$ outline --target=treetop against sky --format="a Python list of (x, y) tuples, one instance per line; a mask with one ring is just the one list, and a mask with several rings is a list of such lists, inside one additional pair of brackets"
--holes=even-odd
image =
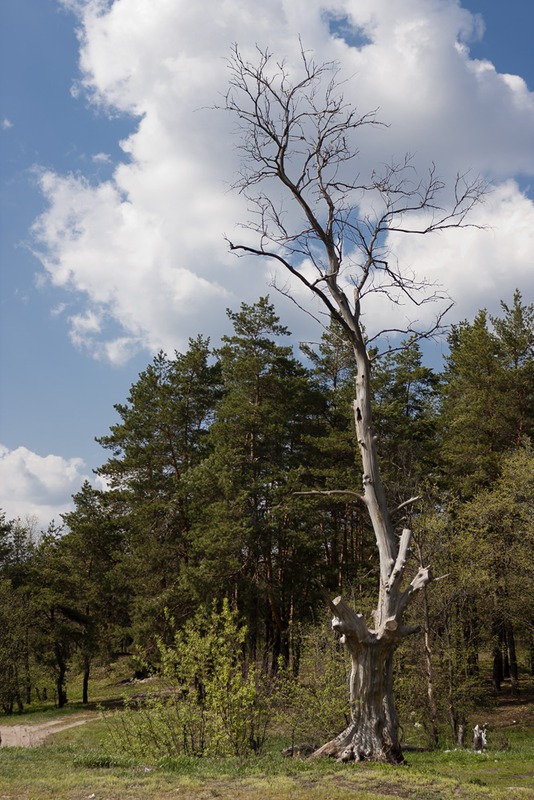
[[(448, 321), (470, 318), (484, 305), (493, 314), (518, 285), (528, 303), (534, 294), (533, 245), (534, 207), (529, 185), (534, 163), (534, 64), (527, 36), (532, 29), (534, 9), (520, 0), (506, 3), (468, 0), (397, 0), (394, 15), (387, 0), (307, 2), (270, 0), (252, 11), (249, 3), (154, 4), (149, 0), (5, 0), (0, 10), (2, 98), (0, 108), (2, 310), (0, 416), (0, 503), (10, 515), (36, 514), (44, 525), (68, 507), (70, 496), (103, 458), (93, 437), (103, 435), (115, 419), (113, 409), (156, 351), (185, 350), (189, 336), (204, 333), (216, 344), (228, 330), (226, 308), (238, 309), (241, 301), (255, 302), (272, 283), (272, 265), (235, 258), (225, 246), (247, 214), (245, 198), (229, 191), (240, 162), (233, 125), (225, 116), (212, 110), (226, 90), (229, 77), (225, 62), (235, 41), (247, 57), (255, 48), (276, 45), (276, 55), (294, 66), (300, 57), (299, 37), (319, 62), (339, 61), (346, 101), (363, 113), (376, 109), (387, 127), (362, 133), (358, 163), (363, 173), (410, 152), (421, 171), (433, 163), (446, 181), (463, 171), (485, 176), (492, 189), (473, 219), (486, 227), (390, 243), (400, 262), (441, 283), (456, 303)], [(319, 340), (319, 328), (290, 302), (271, 291), (282, 320), (294, 333), (294, 342)], [(369, 307), (366, 325), (380, 328), (393, 312), (387, 302)]]

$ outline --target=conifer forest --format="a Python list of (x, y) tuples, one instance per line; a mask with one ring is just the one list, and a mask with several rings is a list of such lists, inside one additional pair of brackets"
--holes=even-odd
[[(234, 330), (215, 350), (202, 335), (190, 340), (186, 353), (158, 354), (139, 376), (125, 401), (116, 405), (119, 420), (99, 440), (106, 457), (98, 471), (109, 487), (103, 492), (86, 483), (74, 497), (74, 509), (40, 535), (22, 521), (3, 518), (0, 533), (0, 701), (4, 712), (18, 711), (46, 689), (60, 707), (67, 702), (69, 675), (84, 673), (84, 701), (90, 700), (92, 668), (127, 658), (138, 677), (169, 669), (180, 653), (191, 653), (215, 636), (209, 619), (226, 620), (217, 649), (220, 655), (228, 628), (242, 670), (253, 665), (255, 678), (273, 686), (285, 676), (285, 690), (301, 676), (328, 684), (330, 658), (341, 663), (341, 679), (329, 691), (344, 714), (349, 714), (343, 665), (346, 657), (329, 628), (328, 598), (343, 595), (368, 619), (380, 578), (372, 527), (354, 488), (361, 484), (361, 463), (353, 428), (354, 363), (343, 331), (333, 322), (317, 346), (304, 345), (297, 354), (287, 343), (289, 335), (268, 297), (228, 313)], [(407, 557), (415, 573), (422, 563), (430, 565), (435, 580), (418, 593), (407, 614), (419, 631), (403, 642), (395, 655), (395, 689), (398, 712), (423, 711), (428, 739), (437, 744), (442, 732), (460, 737), (468, 714), (483, 695), (499, 692), (505, 679), (519, 694), (522, 674), (534, 669), (533, 547), (534, 543), (534, 455), (531, 442), (534, 425), (534, 311), (517, 290), (496, 318), (484, 312), (450, 329), (448, 354), (439, 372), (424, 365), (420, 344), (408, 341), (373, 362), (373, 413), (383, 479), (398, 536), (408, 524), (415, 531)], [(300, 700), (311, 709), (314, 692)], [(310, 640), (317, 661), (310, 660)]]

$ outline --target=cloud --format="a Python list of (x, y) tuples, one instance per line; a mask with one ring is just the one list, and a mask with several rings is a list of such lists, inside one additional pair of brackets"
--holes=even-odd
[(67, 307), (67, 303), (59, 303), (54, 307), (52, 308), (50, 313), (52, 317), (57, 317), (61, 316)]
[(100, 152), (92, 156), (92, 162), (99, 164), (106, 164), (111, 163), (111, 156), (107, 153)]
[(472, 223), (481, 227), (469, 227), (444, 235), (440, 234), (435, 241), (421, 236), (411, 242), (400, 237), (392, 242), (392, 248), (400, 259), (409, 263), (416, 273), (427, 275), (429, 279), (453, 287), (456, 303), (455, 318), (469, 318), (473, 310), (485, 307), (494, 313), (499, 311), (499, 300), (511, 301), (514, 289), (519, 287), (525, 298), (534, 297), (534, 272), (532, 268), (532, 254), (534, 250), (534, 205), (513, 179), (496, 186), (471, 216)]
[(65, 458), (55, 455), (41, 456), (24, 447), (18, 447), (12, 451), (0, 444), (0, 507), (9, 519), (35, 518), (41, 529), (45, 530), (50, 522), (61, 523), (61, 514), (71, 510), (73, 506), (71, 498), (79, 489), (84, 480), (89, 480), (84, 461), (79, 458)]
[(4, 130), (8, 130), (12, 128), (13, 128), (13, 123), (6, 117), (1, 120), (0, 127)]
[[(471, 315), (483, 300), (494, 302), (530, 280), (524, 264), (530, 245), (534, 205), (514, 179), (531, 175), (534, 168), (534, 97), (520, 77), (500, 74), (490, 62), (470, 58), (469, 43), (483, 34), (483, 20), (462, 8), (457, 0), (397, 0), (393, 14), (390, 0), (267, 0), (258, 6), (244, 0), (196, 3), (125, 0), (112, 2), (63, 0), (64, 5), (79, 13), (81, 90), (99, 108), (137, 117), (136, 131), (120, 144), (127, 157), (106, 180), (94, 183), (81, 176), (42, 171), (39, 184), (49, 206), (34, 226), (36, 247), (51, 283), (76, 298), (79, 307), (69, 318), (71, 340), (95, 357), (119, 363), (138, 350), (183, 349), (189, 336), (201, 331), (216, 336), (225, 328), (225, 307), (254, 301), (267, 291), (272, 266), (229, 256), (222, 235), (236, 236), (236, 224), (248, 219), (245, 198), (227, 191), (240, 163), (232, 121), (212, 109), (227, 89), (228, 73), (225, 63), (232, 43), (237, 41), (246, 57), (254, 57), (255, 46), (276, 43), (276, 52), (292, 68), (300, 61), (298, 34), (319, 62), (338, 59), (346, 79), (345, 98), (363, 112), (376, 108), (390, 128), (361, 133), (361, 173), (410, 151), (421, 170), (433, 161), (444, 178), (452, 182), (457, 171), (485, 174), (495, 189), (476, 219), (491, 226), (491, 232), (473, 229), (435, 238), (395, 240), (396, 251), (403, 261), (440, 280), (459, 303), (457, 314)], [(284, 322), (300, 331), (309, 323), (300, 316)]]

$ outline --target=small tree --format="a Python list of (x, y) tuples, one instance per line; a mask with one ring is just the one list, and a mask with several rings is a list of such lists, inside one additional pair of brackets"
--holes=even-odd
[(239, 622), (237, 612), (231, 610), (228, 601), (224, 600), (219, 611), (215, 602), (210, 609), (202, 608), (179, 630), (174, 629), (174, 620), (169, 617), (169, 626), (174, 630), (174, 643), (168, 646), (159, 636), (157, 641), (161, 663), (161, 676), (166, 686), (165, 692), (155, 691), (140, 702), (130, 701), (127, 712), (109, 720), (110, 731), (119, 748), (135, 756), (142, 755), (148, 759), (183, 755), (205, 756), (222, 755), (246, 756), (252, 752), (259, 753), (264, 745), (267, 725), (272, 715), (272, 702), (255, 663), (246, 660), (244, 654), (247, 631)]
[[(393, 653), (401, 641), (417, 629), (403, 624), (403, 614), (412, 596), (431, 580), (430, 570), (422, 566), (407, 586), (404, 578), (412, 531), (406, 528), (397, 536), (381, 479), (371, 409), (372, 339), (366, 339), (362, 322), (362, 305), (372, 293), (382, 293), (395, 302), (403, 300), (418, 305), (438, 297), (435, 290), (400, 269), (388, 249), (389, 234), (425, 234), (464, 226), (467, 214), (483, 195), (482, 181), (458, 174), (448, 211), (439, 206), (446, 187), (432, 166), (425, 178), (419, 179), (409, 156), (362, 179), (356, 165), (358, 154), (356, 135), (381, 124), (373, 111), (362, 115), (344, 101), (337, 65), (330, 63), (319, 65), (302, 49), (299, 76), (285, 63), (276, 63), (269, 52), (258, 50), (256, 63), (249, 63), (234, 46), (229, 62), (231, 77), (224, 108), (238, 120), (244, 159), (235, 187), (246, 196), (251, 212), (246, 243), (228, 243), (234, 252), (273, 260), (320, 300), (329, 315), (341, 325), (352, 347), (357, 371), (353, 409), (357, 440), (363, 464), (363, 493), (351, 492), (368, 511), (378, 548), (379, 576), (378, 597), (372, 627), (338, 597), (330, 603), (334, 615), (333, 626), (341, 635), (353, 661), (350, 682), (351, 721), (345, 731), (316, 752), (344, 759), (402, 761), (393, 693)], [(430, 335), (432, 331), (416, 331), (410, 324), (403, 332), (416, 338)]]
[(480, 593), (479, 607), (485, 612), (483, 630), (492, 634), (494, 692), (500, 690), (507, 665), (513, 693), (519, 692), (518, 658), (516, 652), (516, 636), (518, 642), (531, 640), (534, 615), (531, 587), (534, 576), (531, 557), (534, 540), (534, 454), (531, 442), (525, 439), (525, 446), (511, 450), (503, 457), (500, 475), (490, 488), (482, 490), (461, 507), (458, 521), (464, 540), (470, 544), (460, 556), (464, 565), (470, 565), (477, 578), (477, 588)]

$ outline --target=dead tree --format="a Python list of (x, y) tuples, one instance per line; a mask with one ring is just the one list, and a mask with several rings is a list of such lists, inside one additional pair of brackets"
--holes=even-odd
[[(378, 600), (371, 624), (345, 604), (341, 596), (331, 601), (334, 628), (340, 633), (353, 661), (350, 688), (351, 720), (346, 730), (315, 753), (346, 760), (402, 761), (393, 693), (393, 661), (395, 649), (405, 637), (417, 630), (404, 624), (402, 618), (412, 596), (432, 579), (429, 567), (420, 567), (411, 580), (404, 577), (412, 533), (407, 527), (397, 535), (379, 471), (377, 441), (372, 424), (370, 344), (379, 337), (365, 338), (361, 312), (370, 293), (381, 293), (397, 303), (406, 302), (419, 306), (440, 296), (426, 281), (404, 273), (388, 249), (388, 237), (398, 233), (424, 235), (466, 225), (466, 216), (485, 191), (480, 180), (458, 175), (446, 210), (439, 201), (447, 192), (433, 165), (421, 180), (408, 156), (362, 178), (359, 173), (358, 134), (382, 126), (375, 112), (361, 114), (343, 99), (339, 69), (335, 63), (317, 64), (303, 49), (297, 70), (274, 60), (269, 52), (258, 49), (255, 61), (249, 63), (235, 46), (229, 61), (231, 77), (223, 108), (237, 119), (243, 160), (235, 186), (247, 199), (251, 218), (242, 225), (248, 231), (244, 243), (228, 242), (235, 253), (271, 259), (319, 298), (328, 317), (339, 321), (352, 345), (357, 371), (353, 409), (357, 441), (363, 464), (363, 491), (358, 496), (368, 512), (376, 540), (379, 566)], [(413, 337), (429, 337), (442, 321), (439, 315), (432, 330), (420, 331), (411, 323), (401, 330)]]
[(477, 724), (473, 730), (473, 738), (472, 747), (473, 751), (477, 752), (481, 752), (487, 749), (487, 723), (484, 723), (484, 725), (480, 726)]

